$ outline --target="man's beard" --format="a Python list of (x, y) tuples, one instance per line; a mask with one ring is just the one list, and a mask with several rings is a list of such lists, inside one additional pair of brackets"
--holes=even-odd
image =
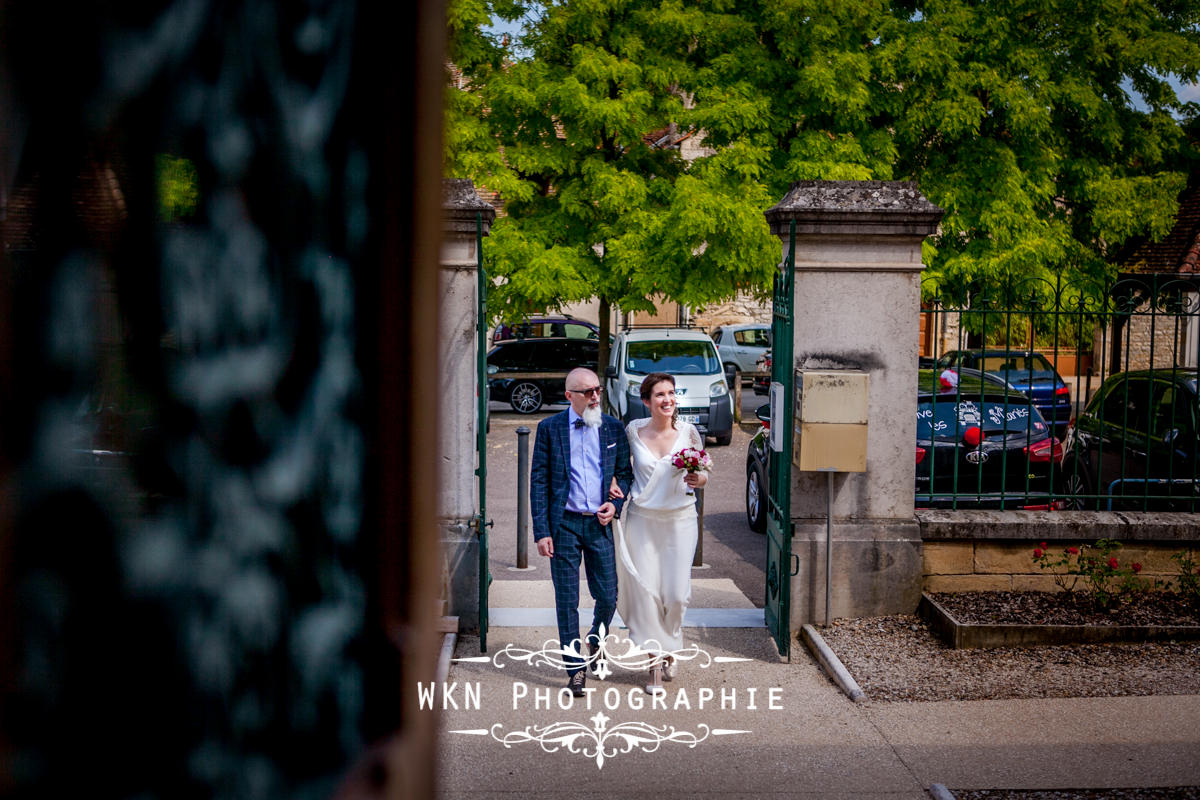
[(586, 425), (593, 428), (599, 427), (602, 421), (600, 408), (597, 406), (587, 406), (580, 416)]

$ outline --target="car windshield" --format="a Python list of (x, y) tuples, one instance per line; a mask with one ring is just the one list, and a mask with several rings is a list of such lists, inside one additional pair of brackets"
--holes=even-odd
[(1058, 375), (1045, 357), (1038, 353), (1028, 355), (1015, 353), (1013, 354), (986, 354), (979, 360), (978, 367), (984, 371), (1002, 375), (1010, 382), (1017, 382), (1031, 379), (1035, 381), (1056, 380)]
[(1010, 399), (1007, 404), (1001, 399), (958, 398), (951, 395), (944, 398), (926, 399), (919, 402), (917, 412), (918, 438), (959, 438), (968, 427), (978, 426), (986, 433), (1022, 433), (1028, 431), (1035, 433), (1046, 431), (1046, 426), (1039, 412), (1029, 404)]
[(659, 340), (628, 342), (627, 349), (626, 369), (629, 373), (645, 375), (655, 371), (676, 375), (703, 374), (714, 374), (721, 371), (721, 365), (716, 352), (711, 343), (703, 340)]

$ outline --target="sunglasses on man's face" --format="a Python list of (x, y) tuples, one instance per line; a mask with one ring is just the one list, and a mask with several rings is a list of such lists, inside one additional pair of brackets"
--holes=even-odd
[(584, 389), (566, 390), (570, 393), (589, 395), (599, 395), (603, 390), (601, 386), (596, 386)]

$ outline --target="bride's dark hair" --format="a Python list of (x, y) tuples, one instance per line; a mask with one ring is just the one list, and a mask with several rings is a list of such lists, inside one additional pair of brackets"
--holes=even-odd
[[(654, 387), (659, 383), (664, 382), (669, 382), (673, 388), (677, 385), (673, 376), (669, 374), (661, 372), (655, 372), (648, 375), (642, 382), (640, 388), (640, 394), (642, 401), (648, 404), (652, 395)], [(676, 403), (673, 412), (671, 422), (673, 428), (677, 427), (676, 424), (678, 417), (678, 403)]]

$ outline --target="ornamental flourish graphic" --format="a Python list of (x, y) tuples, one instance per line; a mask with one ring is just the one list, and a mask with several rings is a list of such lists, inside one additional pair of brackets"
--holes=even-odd
[[(692, 748), (713, 737), (750, 733), (746, 730), (715, 728), (701, 722), (693, 732), (670, 725), (654, 725), (639, 721), (620, 722), (609, 727), (611, 719), (601, 711), (589, 718), (591, 726), (571, 721), (559, 721), (546, 725), (531, 725), (519, 730), (504, 731), (504, 726), (498, 723), (488, 728), (449, 730), (453, 734), (489, 737), (509, 748), (519, 744), (536, 743), (546, 753), (563, 752), (582, 755), (594, 761), (598, 769), (602, 769), (607, 759), (636, 750), (649, 753), (657, 751), (664, 743), (680, 744)], [(656, 647), (657, 641), (650, 640), (641, 648), (629, 639), (610, 633), (601, 625), (598, 645), (594, 651), (585, 652), (579, 639), (565, 646), (556, 639), (547, 640), (540, 649), (529, 649), (510, 644), (492, 656), (456, 658), (456, 662), (489, 663), (501, 670), (510, 662), (568, 670), (584, 666), (592, 669), (596, 678), (602, 680), (614, 674), (614, 668), (630, 671), (646, 670), (661, 656), (670, 656), (680, 662), (693, 662), (703, 670), (714, 664), (751, 661), (747, 658), (714, 656), (696, 645), (670, 651)]]
[(547, 754), (562, 750), (594, 759), (598, 769), (602, 769), (606, 760), (618, 754), (630, 752), (637, 748), (644, 752), (656, 752), (663, 742), (680, 743), (692, 748), (709, 737), (748, 733), (744, 730), (714, 729), (703, 723), (699, 724), (699, 732), (683, 731), (669, 725), (653, 726), (643, 722), (626, 722), (607, 727), (610, 718), (600, 712), (589, 719), (592, 728), (576, 722), (558, 722), (545, 726), (530, 726), (522, 730), (501, 734), (502, 726), (498, 724), (489, 729), (454, 730), (449, 732), (469, 735), (490, 736), (508, 748), (520, 743), (537, 742)]
[[(651, 639), (646, 642), (648, 649), (640, 647), (628, 639), (608, 632), (603, 624), (599, 629), (599, 641), (597, 649), (589, 654), (584, 652), (579, 639), (565, 646), (556, 639), (548, 639), (539, 650), (534, 650), (510, 644), (491, 657), (486, 656), (457, 658), (456, 662), (492, 663), (497, 669), (504, 669), (505, 660), (524, 663), (534, 666), (548, 666), (566, 671), (582, 663), (590, 668), (594, 666), (595, 677), (603, 680), (614, 673), (612, 666), (628, 671), (639, 671), (647, 669), (660, 657), (669, 656), (680, 662), (696, 661), (699, 668), (706, 669), (714, 663), (725, 663), (750, 661), (746, 658), (713, 656), (695, 645), (677, 650), (666, 650), (658, 646), (658, 641)], [(616, 653), (614, 647), (626, 644), (624, 652)]]

